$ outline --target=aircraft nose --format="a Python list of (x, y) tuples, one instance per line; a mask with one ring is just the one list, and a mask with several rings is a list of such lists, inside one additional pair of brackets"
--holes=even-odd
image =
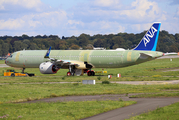
[(5, 64), (8, 65), (9, 64), (9, 60), (8, 57), (5, 61)]
[(8, 64), (8, 60), (6, 58), (5, 63), (7, 66)]

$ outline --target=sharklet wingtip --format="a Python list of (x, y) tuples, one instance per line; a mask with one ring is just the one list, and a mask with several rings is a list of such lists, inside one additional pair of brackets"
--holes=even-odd
[(44, 57), (45, 58), (49, 58), (50, 53), (51, 49), (51, 45), (48, 51), (47, 51)]

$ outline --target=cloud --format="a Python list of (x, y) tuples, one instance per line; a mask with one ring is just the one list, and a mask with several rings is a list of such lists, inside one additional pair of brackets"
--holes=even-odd
[(94, 0), (91, 2), (91, 6), (92, 5), (100, 7), (104, 7), (115, 8), (120, 8), (121, 7), (121, 3), (120, 0)]
[(31, 14), (25, 15), (19, 18), (15, 19), (11, 19), (11, 18), (7, 20), (0, 20), (0, 27), (1, 31), (3, 29), (7, 29), (12, 30), (12, 29), (16, 30), (14, 29), (29, 28), (36, 28), (40, 26), (49, 26), (53, 28), (54, 27), (59, 27), (63, 25), (65, 21), (66, 19), (67, 21), (66, 14), (64, 11), (53, 11), (51, 12), (44, 12), (37, 14)]
[(6, 33), (4, 32), (5, 30), (7, 34), (16, 34), (23, 35), (21, 34), (26, 33), (35, 34), (33, 33), (42, 34), (51, 34), (56, 33), (57, 30), (61, 31), (61, 29), (65, 28), (65, 27), (67, 23), (66, 21), (68, 21), (66, 12), (63, 10), (57, 9), (59, 10), (50, 9), (50, 6), (47, 6), (43, 4), (40, 0), (4, 0), (0, 1), (0, 11), (1, 11), (0, 15), (4, 17), (1, 17), (0, 20), (0, 26), (1, 34)]
[[(74, 29), (70, 29), (70, 34), (74, 35), (77, 36), (75, 35), (80, 35), (82, 33), (91, 34), (89, 35), (100, 34), (115, 34), (120, 32), (124, 32), (125, 31), (125, 27), (120, 25), (118, 22), (114, 22), (102, 21), (95, 21), (87, 23), (83, 23), (82, 21), (78, 22), (75, 23), (77, 23), (75, 27), (72, 28)], [(67, 27), (70, 28), (72, 27)]]
[[(124, 9), (115, 8), (113, 5), (113, 4), (118, 5), (116, 1), (117, 0), (113, 0), (102, 3), (104, 4), (100, 3), (103, 1), (99, 0), (93, 0), (92, 2), (88, 4), (81, 7), (76, 7), (72, 9), (72, 10), (74, 14), (73, 18), (75, 19), (79, 19), (83, 21), (91, 22), (96, 21), (103, 21), (101, 20), (110, 21), (115, 21), (113, 22), (119, 21), (124, 24), (128, 22), (134, 23), (136, 23), (134, 24), (148, 21), (146, 22), (151, 22), (156, 21), (161, 19), (166, 20), (166, 16), (164, 12), (161, 10), (156, 2), (151, 2), (147, 0), (137, 0), (133, 2), (128, 6), (127, 7), (123, 5), (121, 6), (124, 6)], [(109, 9), (105, 8), (104, 10), (103, 6), (107, 6), (114, 9)], [(98, 6), (93, 6), (95, 5), (100, 5)]]
[[(99, 33), (107, 34), (108, 33), (129, 32), (134, 32), (134, 33), (143, 31), (144, 30), (148, 29), (153, 22), (163, 21), (167, 20), (167, 17), (165, 12), (161, 10), (156, 2), (152, 2), (147, 0), (136, 0), (128, 5), (126, 7), (125, 5), (120, 3), (120, 0), (117, 1), (115, 0), (104, 1), (100, 0), (93, 0), (87, 4), (83, 4), (83, 6), (79, 7), (75, 7), (70, 11), (74, 14), (72, 14), (71, 19), (75, 19), (76, 21), (80, 21), (83, 23), (83, 27), (78, 24), (76, 28), (92, 30), (96, 32), (96, 34)], [(117, 6), (119, 3), (121, 7), (122, 5), (124, 9), (118, 8), (113, 6)]]
[[(65, 10), (56, 7), (54, 8), (44, 4), (42, 0), (0, 0), (0, 15), (4, 17), (0, 17), (0, 25), (1, 35), (5, 35), (5, 33), (9, 35), (21, 35), (27, 33), (34, 36), (38, 34), (42, 35), (47, 34), (45, 35), (55, 34), (61, 36), (70, 36), (74, 35), (76, 36), (84, 33), (92, 35), (97, 34), (109, 34), (111, 33), (116, 34), (120, 32), (137, 33), (149, 29), (149, 28), (153, 22), (162, 22), (162, 29), (165, 28), (165, 30), (170, 30), (174, 32), (177, 32), (176, 28), (172, 30), (171, 26), (174, 26), (174, 23), (178, 23), (179, 7), (176, 12), (172, 14), (166, 10), (162, 9), (158, 2), (153, 0), (134, 0), (130, 3), (124, 4), (125, 1), (119, 0), (89, 0), (75, 4), (71, 9)], [(173, 24), (170, 26), (171, 21)]]
[(39, 0), (1, 0), (0, 3), (0, 10), (6, 10), (10, 11), (14, 8), (18, 9), (16, 8), (20, 7), (28, 9), (34, 9), (38, 11), (40, 11), (39, 5), (40, 6), (42, 6), (42, 2)]
[(127, 19), (131, 19), (131, 20), (139, 23), (140, 22), (145, 22), (143, 21), (147, 22), (145, 21), (150, 22), (154, 22), (152, 21), (156, 20), (162, 16), (165, 20), (165, 16), (162, 12), (158, 6), (159, 5), (155, 2), (151, 2), (147, 0), (137, 0), (133, 2), (132, 3), (131, 5), (132, 9), (126, 10), (122, 10), (120, 14), (120, 15), (124, 15), (122, 16), (129, 18)]

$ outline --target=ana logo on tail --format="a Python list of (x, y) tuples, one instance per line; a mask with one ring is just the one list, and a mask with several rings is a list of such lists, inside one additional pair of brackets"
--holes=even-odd
[(153, 23), (153, 24), (150, 28), (146, 33), (138, 45), (132, 50), (139, 50), (152, 51), (156, 51), (156, 50), (158, 39), (160, 28), (161, 23)]
[[(154, 34), (158, 31), (153, 26), (150, 28), (149, 32), (144, 36), (143, 41), (144, 41), (144, 44), (146, 48), (147, 43), (149, 43), (150, 42), (150, 38), (153, 38)], [(149, 38), (149, 37), (151, 37)]]

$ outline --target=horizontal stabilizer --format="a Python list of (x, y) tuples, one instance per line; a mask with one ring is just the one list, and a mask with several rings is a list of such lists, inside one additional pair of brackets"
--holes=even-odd
[(152, 55), (144, 53), (140, 53), (140, 58), (143, 59), (152, 58)]
[(175, 53), (174, 52), (170, 53), (165, 53), (162, 55), (166, 56), (175, 55), (179, 55), (179, 53)]

